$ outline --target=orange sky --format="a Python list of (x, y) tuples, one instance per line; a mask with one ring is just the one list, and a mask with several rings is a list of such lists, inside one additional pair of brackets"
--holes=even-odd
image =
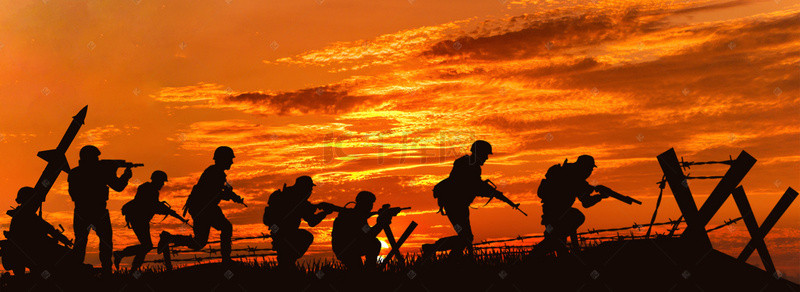
[[(136, 240), (118, 211), (153, 170), (162, 169), (171, 177), (161, 196), (179, 209), (202, 170), (211, 163), (215, 146), (230, 145), (238, 154), (228, 178), (250, 207), (221, 204), (234, 225), (234, 236), (256, 235), (268, 230), (259, 222), (268, 193), (306, 173), (319, 184), (311, 200), (345, 204), (361, 189), (375, 192), (382, 203), (413, 207), (413, 214), (394, 219), (397, 235), (412, 219), (421, 225), (407, 244), (409, 252), (436, 238), (454, 234), (445, 217), (439, 216), (429, 189), (447, 174), (454, 158), (467, 153), (469, 143), (478, 138), (493, 142), (495, 153), (484, 167), (484, 174), (531, 215), (526, 218), (498, 202), (472, 212), (476, 240), (542, 233), (540, 204), (534, 191), (548, 166), (585, 153), (594, 155), (599, 166), (590, 179), (645, 202), (637, 207), (609, 200), (585, 211), (588, 220), (581, 230), (648, 222), (653, 210), (661, 174), (655, 156), (672, 147), (688, 160), (720, 160), (745, 150), (759, 160), (743, 182), (758, 220), (762, 221), (787, 187), (800, 188), (800, 128), (798, 124), (800, 81), (800, 1), (587, 1), (583, 4), (523, 0), (449, 1), (241, 1), (123, 1), (110, 4), (50, 0), (0, 3), (0, 149), (7, 157), (0, 167), (0, 202), (11, 206), (18, 187), (34, 184), (45, 164), (35, 153), (55, 147), (74, 113), (89, 104), (87, 121), (67, 154), (72, 167), (77, 164), (77, 150), (85, 144), (99, 145), (104, 157), (143, 162), (125, 192), (112, 194), (110, 202), (116, 250)], [(800, 213), (794, 204), (767, 238), (777, 266), (789, 277), (800, 278)], [(63, 224), (71, 238), (72, 206), (63, 174), (45, 202), (45, 219)], [(737, 254), (747, 237), (742, 223), (712, 236), (716, 247)], [(324, 255), (329, 249), (330, 220), (311, 230), (316, 236), (313, 252)], [(668, 188), (659, 219), (677, 218), (680, 214)], [(697, 202), (703, 201), (717, 181), (691, 181)], [(175, 219), (153, 224), (154, 239), (160, 231), (187, 232)], [(712, 220), (711, 226), (739, 215), (731, 200)], [(725, 167), (695, 167), (688, 172), (693, 175), (722, 175)], [(236, 245), (268, 247), (268, 241), (254, 240)], [(93, 234), (89, 252), (96, 251), (97, 241)], [(3, 216), (0, 223), (6, 229), (10, 218)], [(97, 264), (96, 252), (86, 259)]]

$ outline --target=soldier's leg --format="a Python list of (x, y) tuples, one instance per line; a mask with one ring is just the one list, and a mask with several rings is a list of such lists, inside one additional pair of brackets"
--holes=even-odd
[(144, 262), (146, 255), (152, 250), (153, 246), (150, 234), (150, 226), (149, 222), (141, 224), (140, 226), (135, 226), (134, 231), (141, 244), (136, 246), (135, 255), (134, 259), (132, 263), (131, 270), (138, 270)]
[(232, 225), (219, 208), (215, 208), (210, 214), (214, 214), (211, 218), (211, 226), (220, 231), (220, 246), (221, 256), (223, 261), (230, 261), (231, 248), (232, 244)]
[(569, 213), (568, 222), (566, 222), (566, 232), (564, 241), (568, 235), (570, 238), (571, 248), (576, 252), (579, 248), (579, 244), (577, 241), (577, 230), (585, 221), (585, 217), (582, 212), (574, 208), (570, 208)]
[(306, 252), (310, 246), (313, 242), (313, 235), (309, 231), (302, 229), (298, 229), (294, 236), (294, 243), (297, 248), (297, 259), (301, 258)]
[(82, 263), (85, 259), (85, 255), (86, 247), (88, 240), (88, 236), (90, 231), (88, 218), (84, 218), (83, 214), (82, 214), (76, 210), (74, 213), (73, 222), (73, 229), (75, 238), (73, 247), (73, 251), (74, 257)]
[(349, 251), (344, 251), (337, 254), (337, 257), (342, 263), (348, 271), (358, 271), (362, 270), (362, 265), (361, 256), (356, 252)]
[(471, 229), (471, 225), (469, 219), (469, 212), (468, 206), (463, 207), (453, 208), (446, 210), (448, 218), (453, 225), (454, 229), (457, 232), (458, 236), (450, 240), (453, 242), (448, 244), (451, 251), (451, 255), (458, 255), (463, 254), (464, 249), (468, 247), (471, 251), (471, 247), (474, 237)]
[(211, 222), (208, 217), (208, 213), (204, 212), (200, 214), (192, 214), (193, 223), (193, 230), (194, 236), (180, 235), (168, 235), (169, 242), (171, 242), (176, 246), (184, 246), (194, 250), (201, 250), (207, 243), (211, 226)]
[(99, 238), (99, 256), (104, 272), (111, 272), (112, 267), (113, 237), (111, 222), (108, 210), (98, 211), (98, 219), (94, 222), (97, 234)]
[[(380, 241), (376, 238), (372, 238), (365, 241), (364, 252), (365, 259), (364, 264), (366, 270), (375, 270), (377, 267), (377, 259), (379, 255), (382, 246)], [(360, 255), (359, 260), (360, 262)]]

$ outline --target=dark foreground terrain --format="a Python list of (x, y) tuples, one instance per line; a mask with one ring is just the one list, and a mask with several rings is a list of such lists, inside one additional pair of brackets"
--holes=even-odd
[(171, 271), (148, 271), (140, 274), (120, 273), (109, 279), (101, 279), (91, 276), (67, 276), (55, 274), (44, 277), (28, 274), (22, 277), (4, 276), (0, 287), (1, 291), (800, 291), (800, 286), (714, 250), (702, 252), (685, 247), (683, 242), (677, 239), (662, 240), (633, 240), (608, 242), (587, 249), (578, 255), (561, 257), (525, 258), (522, 251), (486, 251), (478, 253), (474, 258), (440, 259), (425, 262), (412, 257), (402, 262), (394, 262), (383, 272), (352, 274), (342, 271), (335, 263), (321, 263), (308, 265), (295, 272), (280, 272), (269, 263), (238, 263), (227, 267), (219, 263), (195, 265)]

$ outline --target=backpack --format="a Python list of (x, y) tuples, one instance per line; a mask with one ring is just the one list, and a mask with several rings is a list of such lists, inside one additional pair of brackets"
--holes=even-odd
[(564, 176), (564, 168), (567, 164), (566, 158), (563, 164), (556, 164), (552, 166), (548, 169), (537, 190), (537, 196), (543, 200), (547, 198), (558, 186), (559, 181), (561, 181)]
[(276, 220), (276, 210), (271, 211), (269, 206), (275, 207), (280, 204), (280, 200), (286, 188), (286, 184), (284, 184), (283, 189), (279, 189), (270, 194), (267, 205), (264, 210), (262, 221), (268, 228), (276, 224), (278, 220)]
[(448, 177), (436, 184), (433, 189), (433, 196), (437, 201), (439, 208), (438, 213), (445, 215), (443, 208), (444, 204), (452, 199), (453, 194), (454, 190), (453, 191), (454, 185), (453, 180), (449, 177)]
[(121, 214), (125, 217), (126, 225), (127, 228), (131, 228), (130, 222), (131, 224), (130, 216), (134, 210), (132, 210), (136, 207), (133, 199), (123, 205), (121, 209)]

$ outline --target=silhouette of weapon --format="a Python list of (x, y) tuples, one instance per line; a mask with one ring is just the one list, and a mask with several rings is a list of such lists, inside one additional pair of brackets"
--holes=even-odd
[(635, 203), (641, 206), (642, 202), (614, 191), (607, 187), (602, 185), (598, 185), (594, 188), (602, 195), (607, 196), (618, 200), (630, 205), (634, 203)]
[(123, 160), (105, 159), (101, 160), (100, 159), (100, 164), (105, 167), (112, 168), (131, 168), (140, 167), (144, 166), (144, 164), (138, 163), (134, 163)]
[(227, 182), (225, 182), (225, 184), (223, 188), (223, 193), (228, 193), (231, 197), (231, 201), (238, 203), (244, 206), (244, 207), (248, 207), (243, 198), (239, 196), (234, 192), (233, 191), (233, 187)]
[(170, 209), (169, 210), (168, 214), (164, 215), (164, 218), (160, 221), (164, 221), (168, 216), (172, 216), (179, 220), (193, 229), (193, 225), (189, 223), (189, 220), (184, 218), (171, 208), (171, 206), (166, 201), (162, 201), (160, 202), (166, 209)]
[(408, 210), (412, 208), (410, 207), (393, 207), (392, 208), (390, 204), (384, 204), (379, 210), (369, 213), (372, 215), (376, 215), (387, 214), (393, 217), (398, 215), (400, 211), (404, 210)]
[(67, 160), (65, 154), (80, 129), (84, 123), (88, 108), (88, 104), (80, 110), (73, 118), (68, 128), (55, 149), (42, 151), (37, 154), (37, 156), (48, 162), (46, 166), (38, 180), (34, 188), (32, 199), (33, 199), (36, 207), (39, 211), (40, 218), (42, 214), (41, 205), (45, 200), (48, 193), (51, 187), (55, 182), (60, 172), (69, 172), (70, 168)]
[(490, 188), (494, 190), (493, 194), (489, 199), (484, 205), (484, 206), (488, 205), (491, 201), (492, 199), (497, 198), (511, 206), (512, 208), (522, 213), (523, 215), (527, 216), (529, 215), (519, 208), (519, 204), (515, 203), (502, 194), (503, 193), (498, 190), (497, 187), (491, 180), (488, 179), (484, 181)]

